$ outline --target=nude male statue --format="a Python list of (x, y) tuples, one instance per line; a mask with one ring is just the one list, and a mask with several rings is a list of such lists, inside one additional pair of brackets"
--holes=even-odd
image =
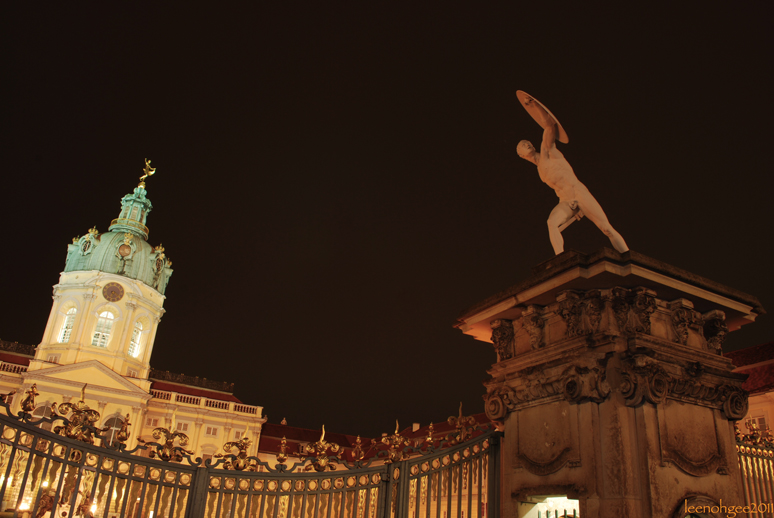
[(572, 168), (555, 144), (560, 128), (556, 120), (540, 102), (521, 91), (520, 99), (528, 111), (544, 129), (543, 138), (539, 155), (530, 141), (522, 140), (517, 147), (517, 152), (520, 157), (533, 163), (537, 166), (541, 180), (555, 191), (560, 201), (552, 211), (547, 221), (550, 241), (557, 256), (564, 251), (564, 241), (560, 231), (574, 220), (586, 216), (609, 238), (614, 248), (620, 252), (628, 251), (628, 247), (620, 234), (613, 229), (600, 205), (583, 183), (578, 180)]

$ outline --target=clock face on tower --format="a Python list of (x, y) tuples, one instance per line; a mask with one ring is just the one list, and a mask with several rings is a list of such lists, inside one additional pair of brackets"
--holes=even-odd
[(111, 302), (116, 302), (122, 299), (124, 292), (123, 287), (119, 284), (114, 282), (110, 282), (104, 286), (102, 291), (103, 297), (107, 300)]

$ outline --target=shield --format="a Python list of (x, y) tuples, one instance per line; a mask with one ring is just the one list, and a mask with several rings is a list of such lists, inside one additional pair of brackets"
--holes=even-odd
[(557, 140), (565, 144), (569, 142), (568, 136), (561, 124), (551, 111), (535, 98), (526, 92), (520, 90), (516, 92), (517, 97), (522, 105), (535, 121), (542, 126), (539, 115), (541, 110), (546, 113), (556, 122), (557, 128)]

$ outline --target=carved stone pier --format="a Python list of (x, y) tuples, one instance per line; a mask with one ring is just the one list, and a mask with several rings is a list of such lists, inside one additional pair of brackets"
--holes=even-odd
[(721, 355), (724, 336), (764, 312), (754, 297), (631, 251), (622, 254), (605, 248), (588, 256), (570, 250), (536, 267), (529, 279), (488, 299), (466, 311), (455, 326), (467, 334), (494, 345), (498, 360), (488, 372), (486, 412), (503, 427), (502, 488), (503, 518), (515, 518), (529, 510), (536, 497), (561, 495), (580, 500), (580, 515), (585, 518), (628, 517), (654, 518), (683, 516), (688, 505), (743, 505), (733, 423), (746, 415), (748, 394), (740, 388), (745, 376), (733, 373), (731, 363)]

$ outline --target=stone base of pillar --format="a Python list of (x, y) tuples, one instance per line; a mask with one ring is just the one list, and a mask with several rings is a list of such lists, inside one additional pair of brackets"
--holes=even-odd
[(621, 253), (605, 249), (587, 256), (570, 250), (536, 267), (531, 278), (467, 310), (456, 325), (464, 332), (494, 345), (498, 360), (489, 371), (485, 411), (505, 430), (502, 447), (502, 517), (519, 517), (520, 503), (532, 501), (537, 496), (563, 495), (580, 501), (580, 515), (585, 518), (618, 516), (652, 518), (683, 516), (682, 507), (693, 502), (738, 503), (742, 504), (733, 422), (746, 415), (748, 394), (740, 387), (746, 376), (733, 373), (732, 363), (721, 355), (724, 336), (764, 312), (756, 298), (634, 252)]

